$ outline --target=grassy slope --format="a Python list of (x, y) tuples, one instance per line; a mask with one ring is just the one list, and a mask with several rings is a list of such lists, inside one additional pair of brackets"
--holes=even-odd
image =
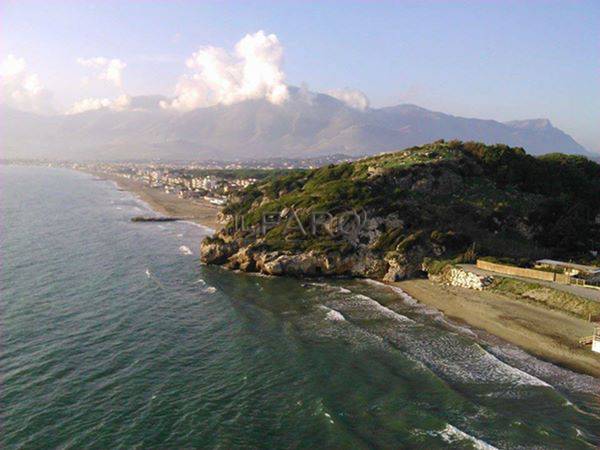
[(499, 277), (494, 283), (491, 288), (500, 293), (507, 294), (515, 298), (540, 303), (549, 308), (564, 311), (579, 317), (586, 319), (591, 315), (594, 318), (600, 316), (600, 303), (562, 291), (546, 287), (533, 282), (528, 282), (516, 279), (504, 278)]
[[(277, 175), (250, 187), (225, 208), (225, 213), (244, 215), (248, 225), (258, 224), (263, 213), (277, 211), (292, 205), (305, 222), (313, 211), (367, 210), (369, 217), (397, 214), (407, 225), (402, 229), (386, 230), (375, 247), (382, 255), (389, 251), (402, 251), (422, 240), (440, 243), (447, 249), (447, 257), (455, 257), (475, 243), (480, 254), (517, 258), (532, 258), (544, 256), (583, 256), (600, 240), (598, 228), (591, 225), (600, 208), (600, 166), (582, 157), (554, 154), (536, 158), (526, 155), (523, 150), (502, 145), (488, 146), (478, 143), (440, 142), (343, 164), (307, 171), (294, 171), (285, 175)], [(354, 250), (346, 240), (324, 237), (295, 239), (284, 232), (283, 224), (270, 231), (264, 244), (267, 249), (300, 251), (312, 249), (348, 252)], [(459, 179), (458, 185), (447, 189), (436, 189), (440, 174), (448, 174)], [(433, 189), (415, 189), (409, 185), (421, 177), (434, 176)], [(519, 221), (528, 225), (535, 233), (534, 238), (524, 236), (516, 225)], [(403, 183), (410, 177), (411, 183)]]

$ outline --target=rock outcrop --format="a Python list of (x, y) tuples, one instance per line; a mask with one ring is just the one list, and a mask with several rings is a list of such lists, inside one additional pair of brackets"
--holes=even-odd
[[(550, 256), (554, 251), (564, 254), (588, 249), (600, 240), (600, 227), (594, 221), (600, 210), (600, 166), (590, 161), (558, 154), (548, 158), (532, 158), (521, 149), (498, 145), (439, 141), (432, 144), (403, 151), (307, 171), (294, 171), (252, 185), (229, 200), (220, 217), (229, 222), (225, 228), (201, 244), (201, 258), (205, 263), (222, 265), (231, 269), (259, 272), (270, 275), (367, 277), (391, 282), (421, 275), (424, 260), (472, 260), (477, 250), (488, 256), (523, 258), (542, 251)], [(474, 289), (483, 289), (489, 281), (456, 267), (446, 273), (445, 283)]]
[(452, 267), (446, 275), (447, 283), (453, 286), (461, 287), (476, 290), (482, 290), (488, 286), (493, 282), (493, 277), (489, 276), (482, 276), (465, 270), (459, 267)]

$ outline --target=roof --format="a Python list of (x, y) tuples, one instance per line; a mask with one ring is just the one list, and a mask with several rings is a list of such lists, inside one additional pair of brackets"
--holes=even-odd
[(543, 259), (536, 261), (537, 264), (541, 264), (553, 266), (558, 266), (576, 269), (584, 272), (589, 273), (595, 274), (596, 273), (600, 273), (600, 268), (594, 266), (584, 265), (560, 261), (548, 259)]

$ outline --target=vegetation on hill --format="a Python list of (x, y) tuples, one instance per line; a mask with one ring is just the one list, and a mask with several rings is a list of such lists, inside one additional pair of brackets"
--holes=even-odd
[[(391, 279), (414, 273), (426, 257), (451, 259), (470, 258), (475, 254), (522, 260), (547, 257), (590, 259), (592, 250), (600, 249), (600, 228), (596, 219), (600, 212), (600, 165), (580, 156), (555, 154), (533, 157), (520, 148), (459, 141), (438, 141), (431, 144), (308, 171), (293, 171), (265, 179), (249, 187), (228, 203), (223, 212), (231, 219), (226, 229), (204, 243), (222, 249), (206, 257), (207, 262), (227, 263), (235, 267), (245, 265), (248, 270), (265, 270), (264, 264), (282, 255), (310, 254), (320, 269), (315, 273), (348, 274), (371, 276), (385, 272)], [(361, 219), (361, 231), (356, 235), (302, 232), (288, 212), (292, 210), (307, 230), (313, 213), (326, 211), (334, 215), (354, 210)], [(265, 214), (282, 212), (289, 214), (263, 236), (257, 232)], [(372, 261), (367, 269), (354, 271), (350, 266), (367, 257)], [(243, 217), (247, 230), (234, 230), (234, 216)], [(241, 250), (244, 254), (244, 262), (233, 256)], [(297, 267), (290, 271), (284, 268), (282, 273), (301, 272)], [(335, 218), (329, 225), (335, 229)], [(377, 258), (385, 264), (373, 263)]]
[(521, 280), (508, 278), (500, 278), (492, 284), (491, 289), (503, 294), (507, 294), (518, 299), (535, 302), (556, 310), (564, 311), (587, 320), (590, 317), (595, 318), (600, 316), (600, 303), (563, 291), (549, 288), (534, 282), (529, 282)]

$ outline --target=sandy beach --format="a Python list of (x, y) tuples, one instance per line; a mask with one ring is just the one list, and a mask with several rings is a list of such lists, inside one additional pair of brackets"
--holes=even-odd
[(600, 355), (578, 345), (579, 338), (593, 334), (593, 325), (584, 320), (565, 313), (489, 291), (478, 291), (462, 288), (441, 285), (425, 279), (402, 281), (394, 284), (422, 303), (436, 308), (455, 321), (466, 324), (473, 328), (483, 330), (517, 346), (540, 358), (582, 373), (600, 377)]
[[(584, 320), (565, 313), (491, 291), (478, 291), (462, 288), (441, 285), (425, 279), (414, 279), (394, 284), (422, 303), (434, 307), (442, 312), (449, 318), (457, 322), (466, 324), (472, 328), (482, 330), (520, 347), (537, 357), (580, 372), (600, 377), (600, 355), (578, 345), (578, 339), (593, 334), (593, 325)], [(110, 179), (116, 182), (120, 188), (132, 192), (158, 212), (164, 215), (182, 217), (215, 230), (221, 226), (216, 219), (220, 207), (203, 200), (182, 199), (176, 196), (145, 185), (141, 182), (103, 173), (94, 173), (98, 177)]]
[(95, 173), (92, 175), (103, 178), (109, 179), (116, 182), (119, 188), (132, 192), (149, 205), (153, 209), (159, 213), (168, 216), (181, 217), (217, 231), (222, 225), (217, 220), (217, 215), (220, 209), (220, 207), (205, 200), (193, 199), (183, 199), (172, 194), (168, 194), (161, 190), (150, 187), (138, 181), (104, 173)]

